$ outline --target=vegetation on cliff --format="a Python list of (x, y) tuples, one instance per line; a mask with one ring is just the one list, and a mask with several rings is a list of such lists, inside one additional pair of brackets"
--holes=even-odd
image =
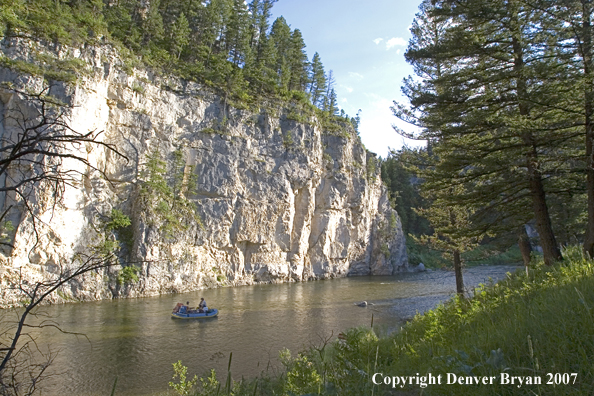
[[(315, 113), (325, 126), (331, 129), (333, 125), (349, 123), (357, 127), (358, 120), (338, 111), (332, 70), (326, 72), (319, 54), (315, 53), (310, 61), (305, 51), (305, 45), (300, 29), (291, 29), (284, 17), (280, 17), (270, 24), (271, 10), (276, 0), (253, 0), (249, 2), (241, 0), (184, 1), (160, 0), (149, 1), (132, 0), (104, 1), (100, 0), (82, 1), (24, 0), (0, 2), (0, 35), (6, 37), (25, 37), (79, 47), (85, 44), (93, 45), (111, 43), (117, 46), (129, 67), (143, 65), (158, 73), (169, 73), (210, 86), (224, 98), (225, 102), (241, 108), (267, 100), (280, 100), (284, 103), (294, 103), (294, 116), (304, 118)], [(5, 66), (18, 66), (6, 59), (0, 59)]]

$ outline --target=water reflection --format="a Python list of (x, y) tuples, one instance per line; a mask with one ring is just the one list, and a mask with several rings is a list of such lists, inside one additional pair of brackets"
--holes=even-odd
[[(43, 332), (37, 342), (61, 351), (51, 368), (56, 373), (65, 373), (41, 384), (45, 394), (105, 395), (110, 393), (114, 379), (118, 377), (117, 395), (147, 395), (166, 390), (172, 375), (172, 363), (181, 360), (189, 369), (189, 373), (203, 375), (211, 366), (225, 375), (229, 353), (233, 352), (232, 372), (235, 378), (257, 374), (271, 362), (275, 364), (279, 349), (286, 347), (294, 351), (314, 345), (351, 327), (370, 324), (373, 314), (374, 324), (388, 331), (399, 328), (405, 320), (449, 297), (456, 290), (452, 272), (435, 271), (426, 273), (404, 274), (393, 277), (362, 277), (313, 282), (215, 289), (173, 296), (64, 305), (45, 308), (65, 330), (84, 333), (86, 337), (77, 337), (56, 332)], [(177, 301), (188, 301), (195, 306), (202, 295), (209, 305), (220, 310), (219, 318), (204, 320), (174, 320), (168, 315)], [(499, 279), (514, 267), (480, 267), (466, 272), (466, 285), (476, 285), (490, 278)], [(356, 307), (353, 302), (364, 300), (375, 304), (367, 308)]]

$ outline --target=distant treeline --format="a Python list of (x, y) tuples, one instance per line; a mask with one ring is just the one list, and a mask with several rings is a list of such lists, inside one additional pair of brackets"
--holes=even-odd
[[(269, 98), (278, 98), (315, 106), (312, 110), (331, 119), (338, 118), (337, 100), (334, 88), (335, 81), (331, 70), (326, 74), (319, 54), (315, 53), (310, 62), (305, 51), (305, 44), (299, 28), (292, 30), (283, 17), (279, 17), (270, 26), (271, 10), (276, 0), (253, 0), (248, 3), (243, 0), (38, 0), (0, 0), (0, 30), (5, 37), (26, 35), (33, 38), (72, 45), (91, 44), (106, 40), (119, 46), (124, 56), (128, 53), (127, 61), (136, 62), (140, 58), (143, 64), (158, 72), (167, 72), (211, 86), (239, 105)], [(340, 118), (351, 121), (356, 128), (357, 120), (341, 112)]]

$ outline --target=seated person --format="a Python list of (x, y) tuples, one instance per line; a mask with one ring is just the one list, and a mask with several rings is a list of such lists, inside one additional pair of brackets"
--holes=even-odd
[(200, 313), (206, 313), (208, 310), (207, 305), (203, 297), (202, 297), (198, 307)]

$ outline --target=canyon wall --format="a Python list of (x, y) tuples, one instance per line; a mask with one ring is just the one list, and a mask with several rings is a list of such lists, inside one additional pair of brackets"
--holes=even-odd
[[(99, 140), (114, 147), (90, 143), (72, 149), (87, 159), (88, 165), (65, 158), (61, 166), (77, 172), (73, 182), (66, 186), (58, 205), (51, 205), (51, 191), (38, 183), (32, 200), (37, 218), (34, 224), (16, 196), (6, 195), (0, 201), (13, 225), (11, 248), (5, 248), (0, 265), (1, 296), (4, 306), (16, 301), (18, 293), (7, 286), (18, 276), (33, 282), (55, 275), (72, 263), (74, 254), (87, 252), (103, 238), (102, 228), (115, 208), (130, 217), (132, 225), (113, 234), (121, 246), (120, 259), (124, 266), (134, 265), (138, 270), (137, 282), (117, 282), (119, 266), (89, 273), (61, 289), (52, 299), (92, 300), (117, 297), (131, 297), (189, 291), (207, 287), (234, 286), (264, 282), (299, 281), (356, 275), (389, 275), (407, 268), (405, 243), (398, 215), (390, 206), (375, 155), (366, 151), (355, 131), (346, 123), (341, 129), (326, 130), (314, 116), (304, 116), (295, 104), (266, 103), (256, 109), (241, 109), (199, 84), (127, 67), (109, 45), (72, 50), (46, 49), (54, 58), (83, 59), (86, 67), (73, 82), (62, 82), (24, 73), (15, 62), (37, 63), (39, 47), (5, 40), (1, 48), (5, 58), (13, 61), (0, 69), (0, 81), (33, 93), (49, 87), (46, 93), (68, 105), (67, 124), (77, 132), (100, 131)], [(178, 191), (194, 204), (198, 219), (188, 218), (173, 232), (164, 232), (164, 221), (149, 206), (153, 202), (143, 189), (149, 177), (148, 163), (159, 155), (167, 165), (163, 176), (170, 184), (181, 176), (188, 191)], [(1, 135), (19, 134), (15, 111), (23, 108), (23, 98), (7, 87), (0, 89)]]

